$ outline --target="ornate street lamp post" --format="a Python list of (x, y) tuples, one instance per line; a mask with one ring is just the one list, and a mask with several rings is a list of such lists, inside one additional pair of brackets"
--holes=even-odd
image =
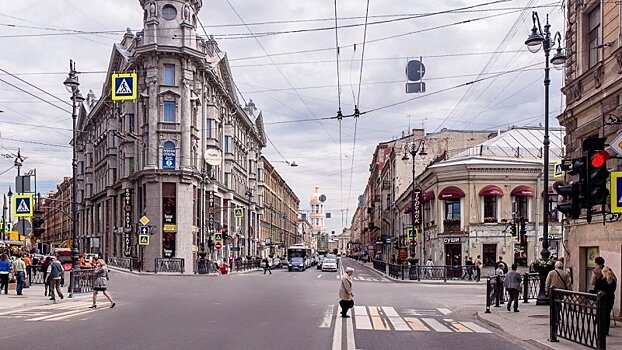
[(84, 99), (79, 90), (79, 86), (78, 73), (75, 69), (75, 63), (70, 59), (70, 69), (68, 77), (64, 82), (67, 91), (71, 93), (72, 107), (72, 119), (73, 123), (72, 132), (72, 199), (71, 206), (72, 234), (72, 268), (70, 282), (70, 298), (73, 294), (75, 272), (77, 268), (79, 256), (79, 249), (77, 243), (77, 232), (78, 228), (77, 213), (77, 182), (76, 178), (77, 174), (77, 134), (76, 127), (78, 112), (80, 106)]
[[(543, 216), (543, 226), (542, 249), (540, 253), (542, 260), (548, 260), (551, 254), (549, 250), (549, 191), (548, 189), (549, 183), (549, 90), (550, 80), (549, 75), (550, 71), (549, 62), (557, 69), (561, 69), (567, 58), (561, 45), (561, 34), (557, 31), (551, 39), (550, 25), (548, 19), (548, 14), (543, 32), (538, 15), (535, 11), (532, 13), (533, 27), (531, 33), (525, 43), (529, 51), (533, 53), (538, 52), (543, 46), (545, 57), (545, 66), (544, 85), (545, 89), (544, 104), (544, 132), (543, 143), (544, 153), (543, 160), (544, 164), (543, 171), (544, 184), (545, 188), (544, 194), (545, 212)], [(540, 290), (537, 302), (538, 305), (548, 305), (548, 299), (545, 295), (543, 274), (540, 275)], [(557, 50), (553, 57), (549, 60), (550, 51), (555, 45), (555, 41), (557, 41)]]
[[(411, 234), (413, 240), (415, 239), (414, 236), (416, 230), (415, 220), (416, 216), (415, 209), (415, 204), (418, 198), (416, 198), (416, 189), (417, 185), (416, 180), (416, 157), (418, 153), (421, 156), (425, 156), (428, 154), (425, 150), (425, 140), (421, 140), (417, 143), (413, 135), (412, 143), (405, 145), (404, 152), (402, 159), (404, 162), (409, 160), (408, 154), (410, 154), (412, 161), (412, 185), (411, 198), (410, 213), (412, 229)], [(425, 254), (425, 239), (423, 235), (423, 225), (421, 225), (422, 249), (424, 256)], [(409, 258), (411, 255), (411, 248), (412, 247), (408, 246)], [(422, 256), (421, 259), (426, 258)]]

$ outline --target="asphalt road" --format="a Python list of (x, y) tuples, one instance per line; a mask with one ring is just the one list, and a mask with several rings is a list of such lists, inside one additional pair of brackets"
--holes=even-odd
[(264, 275), (260, 272), (223, 276), (138, 276), (120, 272), (112, 272), (109, 288), (117, 304), (114, 309), (108, 308), (109, 304), (101, 294), (96, 309), (89, 309), (90, 299), (82, 297), (49, 305), (0, 312), (0, 349), (63, 349), (86, 348), (91, 350), (108, 349), (287, 349), (378, 350), (413, 348), (428, 349), (522, 349), (520, 345), (497, 334), (476, 321), (472, 311), (483, 308), (485, 285), (430, 285), (394, 283), (356, 262), (344, 259), (342, 265), (355, 267), (354, 291), (356, 303), (352, 318), (344, 319), (338, 316), (338, 293), (340, 272), (322, 272), (313, 268), (303, 272), (274, 271), (272, 275)]

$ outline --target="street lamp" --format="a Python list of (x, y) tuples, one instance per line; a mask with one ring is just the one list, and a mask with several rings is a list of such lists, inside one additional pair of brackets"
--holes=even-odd
[[(12, 210), (12, 205), (11, 201), (13, 194), (12, 190), (11, 192), (11, 187), (9, 187), (7, 195), (8, 197), (9, 202), (8, 213), (8, 221), (11, 226), (12, 226), (12, 216), (11, 218)], [(6, 226), (5, 229), (6, 231)]]
[[(542, 30), (538, 14), (534, 11), (532, 14), (533, 26), (531, 33), (525, 43), (530, 52), (535, 53), (539, 51), (541, 46), (544, 48), (545, 60), (545, 68), (544, 85), (545, 89), (544, 104), (544, 135), (543, 139), (544, 157), (544, 165), (543, 170), (545, 189), (543, 197), (546, 209), (543, 220), (543, 227), (542, 248), (540, 255), (543, 260), (548, 260), (551, 254), (549, 250), (549, 238), (548, 234), (549, 228), (549, 212), (548, 208), (549, 198), (549, 192), (548, 190), (549, 182), (549, 90), (550, 80), (549, 75), (550, 71), (549, 62), (553, 64), (555, 68), (562, 67), (567, 59), (561, 44), (561, 35), (558, 31), (554, 35), (552, 40), (548, 18), (548, 14), (543, 32)], [(548, 299), (544, 292), (544, 280), (541, 275), (540, 292), (538, 296), (537, 305), (548, 305)], [(555, 45), (557, 39), (557, 50), (553, 57), (549, 60), (550, 51)]]
[[(415, 204), (416, 200), (415, 196), (416, 180), (416, 157), (418, 153), (421, 156), (425, 156), (428, 154), (425, 150), (425, 140), (420, 140), (417, 144), (413, 134), (412, 143), (405, 145), (404, 150), (404, 154), (402, 158), (403, 161), (408, 161), (409, 159), (408, 154), (410, 154), (412, 161), (412, 180), (411, 203), (410, 211), (411, 217), (411, 224), (412, 228), (411, 235), (415, 234)], [(425, 240), (423, 234), (423, 228), (422, 231), (422, 244), (423, 254), (422, 259), (425, 258)], [(409, 255), (410, 257), (411, 248), (409, 245), (408, 249)]]
[(70, 70), (67, 78), (64, 82), (67, 91), (71, 93), (72, 107), (72, 192), (71, 212), (72, 228), (72, 268), (70, 282), (71, 287), (70, 298), (73, 294), (75, 273), (79, 257), (79, 251), (77, 243), (77, 196), (77, 151), (76, 126), (78, 113), (78, 109), (84, 100), (84, 99), (79, 90), (79, 86), (78, 73), (75, 69), (75, 62), (70, 59)]

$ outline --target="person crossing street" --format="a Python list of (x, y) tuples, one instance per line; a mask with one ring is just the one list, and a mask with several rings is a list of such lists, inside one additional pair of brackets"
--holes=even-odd
[(347, 267), (344, 274), (341, 279), (339, 294), (340, 300), (339, 304), (341, 308), (341, 318), (348, 318), (351, 317), (347, 315), (348, 310), (354, 306), (354, 302), (353, 300), (354, 294), (352, 288), (352, 276), (354, 269), (350, 267)]

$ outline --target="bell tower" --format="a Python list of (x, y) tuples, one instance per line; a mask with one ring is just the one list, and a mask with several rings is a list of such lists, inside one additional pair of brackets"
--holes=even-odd
[(144, 26), (144, 38), (143, 45), (151, 45), (153, 44), (166, 46), (189, 47), (196, 49), (196, 36), (197, 16), (202, 6), (202, 0), (139, 0), (144, 12), (143, 20)]

